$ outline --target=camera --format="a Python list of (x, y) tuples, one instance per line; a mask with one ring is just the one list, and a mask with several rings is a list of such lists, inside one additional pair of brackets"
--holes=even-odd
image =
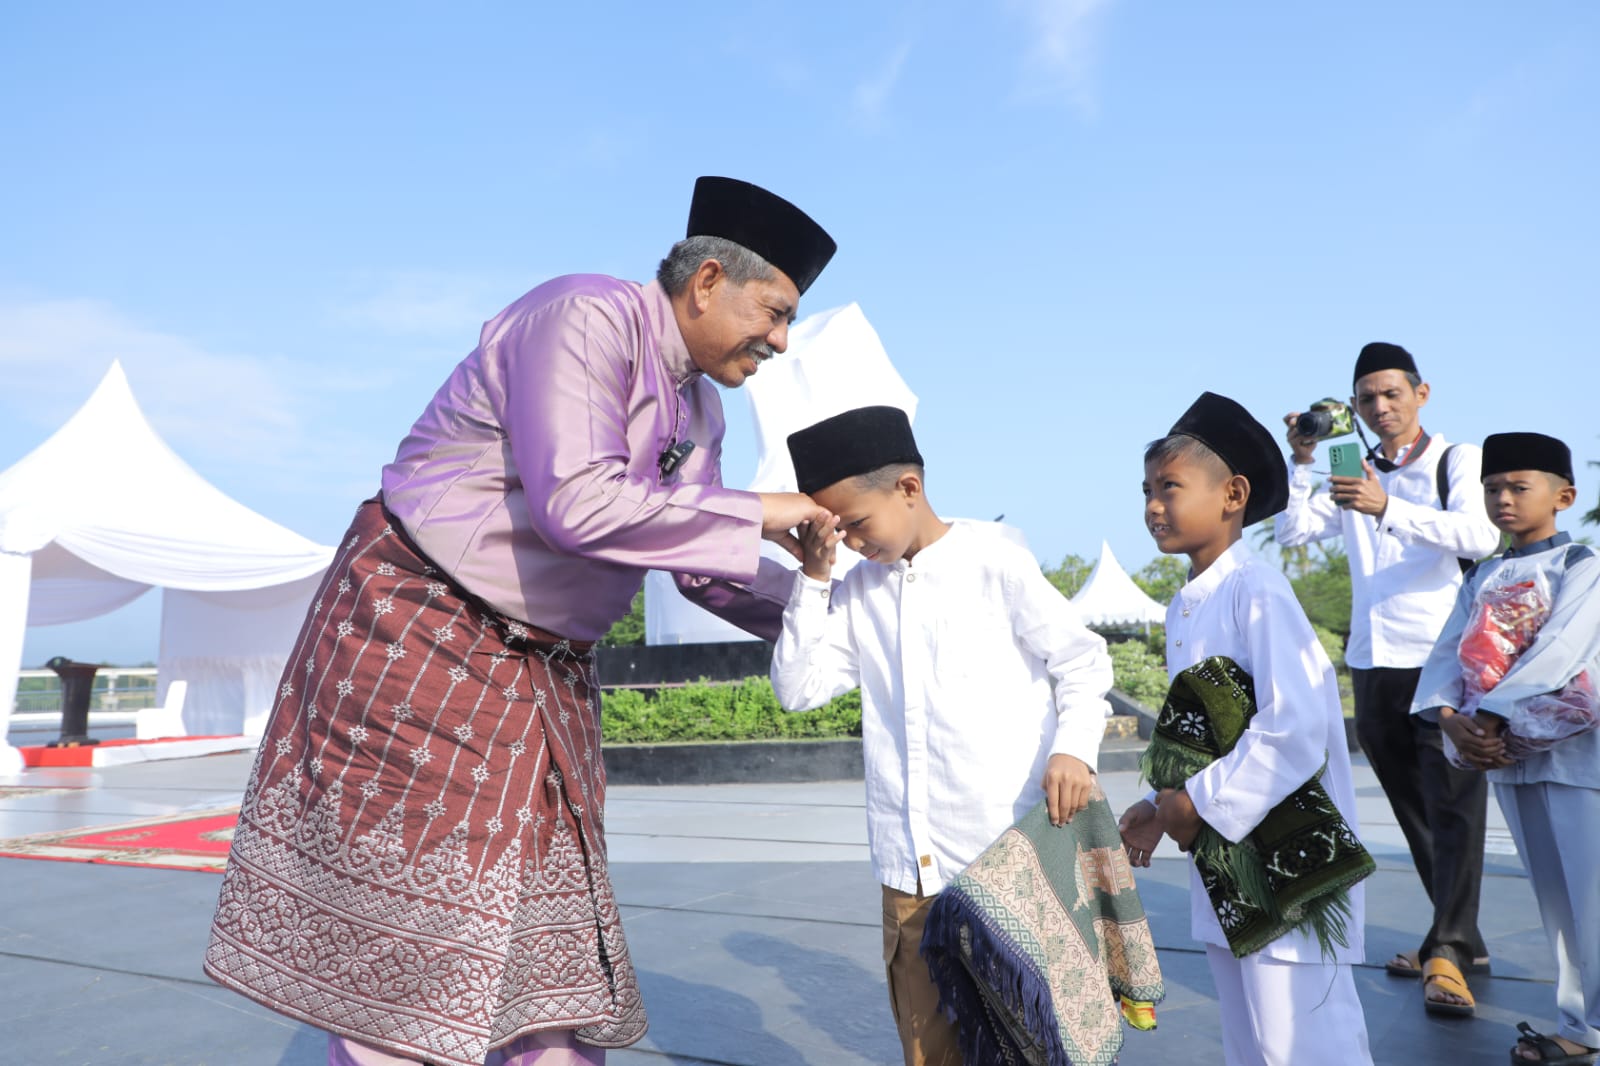
[(1354, 432), (1353, 412), (1348, 405), (1332, 398), (1325, 398), (1314, 403), (1304, 412), (1298, 415), (1294, 425), (1295, 433), (1300, 436), (1321, 440), (1348, 435)]

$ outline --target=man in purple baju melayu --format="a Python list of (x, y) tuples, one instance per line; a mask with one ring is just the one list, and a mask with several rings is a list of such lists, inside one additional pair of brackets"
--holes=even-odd
[(209, 976), (267, 1006), (330, 1032), (330, 1064), (588, 1065), (643, 1036), (645, 1017), (607, 872), (602, 824), (605, 782), (591, 644), (627, 611), (647, 569), (673, 570), (688, 597), (762, 638), (776, 636), (793, 573), (758, 553), (762, 537), (796, 548), (791, 530), (816, 507), (805, 495), (729, 491), (720, 483), (721, 404), (712, 382), (735, 388), (785, 344), (801, 296), (833, 255), (834, 241), (798, 208), (758, 187), (723, 177), (697, 181), (687, 232), (646, 285), (591, 274), (556, 278), (522, 297), (484, 326), (478, 347), (452, 372), (382, 473), (382, 495), (361, 505), (302, 628), (249, 781), (204, 964)]

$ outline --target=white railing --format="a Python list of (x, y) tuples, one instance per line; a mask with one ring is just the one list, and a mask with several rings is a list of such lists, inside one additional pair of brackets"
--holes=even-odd
[[(153, 667), (101, 667), (94, 677), (89, 708), (91, 714), (134, 711), (156, 706), (157, 684), (157, 669)], [(62, 708), (62, 693), (60, 679), (51, 669), (20, 670), (14, 714), (27, 714), (47, 712), (61, 713)]]

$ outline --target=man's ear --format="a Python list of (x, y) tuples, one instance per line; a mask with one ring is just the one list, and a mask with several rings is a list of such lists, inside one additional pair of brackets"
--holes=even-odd
[(1419, 408), (1427, 403), (1431, 392), (1429, 384), (1425, 382), (1421, 382), (1415, 389), (1418, 399), (1418, 404)]
[(702, 261), (689, 283), (690, 303), (698, 313), (704, 314), (709, 308), (712, 295), (718, 284), (726, 280), (726, 273), (721, 263), (715, 259), (709, 258)]
[(1251, 487), (1247, 478), (1242, 475), (1235, 474), (1230, 477), (1224, 487), (1224, 516), (1228, 517), (1245, 509), (1250, 496)]

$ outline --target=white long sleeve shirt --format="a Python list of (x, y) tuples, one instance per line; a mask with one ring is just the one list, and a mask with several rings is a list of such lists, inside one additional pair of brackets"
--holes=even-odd
[(1110, 708), (1104, 697), (1113, 676), (1104, 640), (1081, 625), (1071, 604), (1045, 579), (1032, 555), (997, 524), (956, 520), (945, 535), (918, 552), (913, 562), (860, 563), (833, 589), (798, 572), (773, 656), (771, 678), (780, 703), (790, 711), (808, 710), (856, 687), (861, 687), (868, 837), (875, 874), (883, 884), (904, 892), (937, 892), (1044, 796), (1039, 785), (1050, 755), (1070, 753), (1094, 769)]
[[(1205, 571), (1182, 587), (1169, 606), (1166, 622), (1168, 676), (1172, 677), (1209, 656), (1227, 656), (1253, 678), (1257, 712), (1233, 750), (1187, 780), (1184, 786), (1200, 817), (1227, 839), (1237, 844), (1278, 804), (1327, 765), (1321, 782), (1352, 830), (1359, 837), (1352, 772), (1335, 672), (1284, 575), (1237, 541)], [(1198, 873), (1191, 864), (1191, 934), (1201, 942), (1227, 947), (1227, 941)], [(1292, 932), (1267, 945), (1260, 953), (1283, 961), (1319, 963), (1323, 957), (1314, 937)], [(1335, 950), (1334, 961), (1354, 964), (1363, 960), (1364, 891), (1359, 883), (1351, 889), (1350, 945)]]
[(1328, 491), (1313, 493), (1313, 474), (1309, 464), (1291, 464), (1289, 503), (1274, 523), (1275, 538), (1280, 545), (1295, 546), (1342, 535), (1352, 581), (1351, 631), (1344, 658), (1351, 668), (1421, 668), (1451, 612), (1461, 580), (1459, 558), (1478, 559), (1492, 553), (1499, 544), (1499, 533), (1487, 517), (1480, 478), (1481, 452), (1475, 445), (1454, 445), (1447, 470), (1448, 509), (1440, 509), (1436, 467), (1450, 443), (1435, 434), (1415, 460), (1376, 476), (1389, 499), (1382, 519), (1338, 506)]

